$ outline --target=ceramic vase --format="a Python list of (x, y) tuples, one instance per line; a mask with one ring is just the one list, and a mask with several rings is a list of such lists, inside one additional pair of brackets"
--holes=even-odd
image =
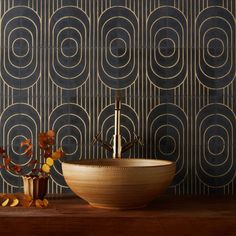
[(48, 181), (48, 177), (40, 176), (33, 176), (27, 175), (29, 176), (23, 176), (22, 179), (23, 177), (24, 194), (26, 194), (32, 197), (32, 199), (44, 199), (45, 196), (47, 192)]

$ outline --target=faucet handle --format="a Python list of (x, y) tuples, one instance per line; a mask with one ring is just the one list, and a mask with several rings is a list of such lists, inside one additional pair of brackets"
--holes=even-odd
[(135, 138), (135, 142), (137, 142), (142, 146), (144, 146), (144, 142), (143, 144), (141, 137), (139, 136), (134, 132), (133, 131)]
[(101, 141), (100, 137), (102, 132), (102, 131), (98, 133), (93, 139), (91, 143), (91, 144), (95, 144), (97, 141)]
[(108, 143), (104, 141), (100, 138), (102, 132), (101, 132), (97, 134), (93, 139), (91, 143), (92, 144), (96, 144), (94, 143), (99, 142), (101, 146), (102, 146), (109, 151), (111, 151), (112, 152), (113, 150), (112, 146)]

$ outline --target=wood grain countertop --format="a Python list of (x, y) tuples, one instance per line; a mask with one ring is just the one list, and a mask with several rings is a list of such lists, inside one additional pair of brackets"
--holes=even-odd
[(50, 196), (49, 201), (50, 204), (48, 208), (44, 209), (18, 207), (14, 208), (8, 207), (4, 208), (0, 207), (0, 235), (29, 235), (33, 236), (42, 235), (53, 235), (54, 232), (58, 235), (77, 235), (81, 236), (86, 235), (123, 235), (135, 236), (139, 235), (178, 236), (192, 235), (201, 236), (205, 235), (224, 236), (236, 236), (236, 196), (227, 197), (225, 196), (214, 196), (208, 197), (204, 196), (162, 196), (157, 199), (146, 208), (142, 209), (125, 211), (115, 211), (91, 208), (87, 203), (80, 199), (71, 195), (66, 195), (62, 196)]

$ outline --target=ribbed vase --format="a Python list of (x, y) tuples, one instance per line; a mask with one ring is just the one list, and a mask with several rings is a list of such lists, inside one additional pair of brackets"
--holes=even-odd
[(41, 177), (35, 176), (23, 176), (22, 179), (23, 177), (24, 194), (30, 195), (32, 198), (33, 199), (44, 199), (45, 196), (47, 192), (48, 181), (48, 177), (44, 177), (40, 176)]

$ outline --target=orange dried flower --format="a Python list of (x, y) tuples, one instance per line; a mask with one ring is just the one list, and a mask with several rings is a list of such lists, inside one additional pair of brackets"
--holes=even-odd
[(21, 147), (25, 146), (29, 146), (31, 142), (31, 140), (30, 139), (26, 139), (20, 143), (20, 144)]
[(6, 152), (5, 151), (1, 146), (0, 148), (0, 155), (2, 155)]
[(52, 158), (53, 160), (57, 160), (65, 156), (65, 154), (60, 148), (58, 149), (54, 152), (52, 154)]
[(21, 168), (19, 165), (13, 165), (11, 168), (13, 171), (17, 173), (17, 174), (21, 172), (22, 169)]
[(47, 133), (40, 133), (39, 136), (39, 146), (41, 149), (45, 149), (47, 147), (48, 143), (48, 137)]
[(32, 154), (32, 150), (33, 146), (30, 139), (25, 139), (27, 140), (22, 141), (20, 145), (22, 147), (26, 147), (24, 151), (28, 157), (31, 157), (33, 153)]
[(11, 160), (10, 156), (7, 155), (3, 157), (4, 159), (5, 166), (6, 165), (10, 165), (8, 164), (12, 161)]

